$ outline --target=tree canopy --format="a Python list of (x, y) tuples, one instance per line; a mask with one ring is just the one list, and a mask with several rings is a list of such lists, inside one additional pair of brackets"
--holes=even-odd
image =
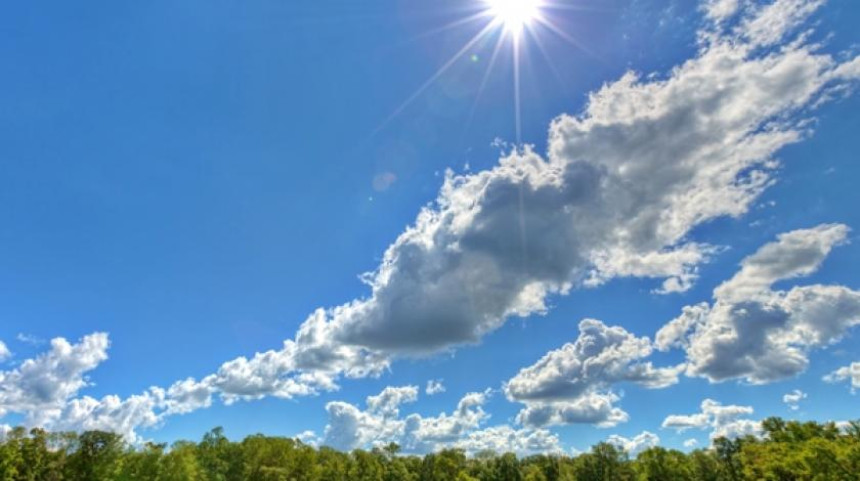
[(179, 441), (170, 446), (150, 443), (140, 446), (129, 445), (118, 434), (96, 431), (80, 433), (49, 433), (39, 429), (14, 428), (0, 444), (0, 481), (351, 481), (676, 481), (819, 480), (860, 481), (860, 422), (850, 423), (842, 429), (831, 423), (800, 422), (769, 418), (762, 423), (764, 434), (761, 438), (716, 439), (711, 447), (686, 453), (661, 447), (652, 447), (632, 457), (613, 444), (603, 443), (578, 456), (538, 455), (520, 458), (511, 453), (482, 452), (470, 457), (462, 450), (448, 449), (422, 456), (403, 454), (396, 444), (345, 453), (326, 447), (315, 448), (296, 439), (255, 435), (238, 442), (229, 441), (220, 427), (206, 433), (200, 442)]

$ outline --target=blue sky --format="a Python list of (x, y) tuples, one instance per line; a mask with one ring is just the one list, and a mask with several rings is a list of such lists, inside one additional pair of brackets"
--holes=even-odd
[[(189, 2), (20, 2), (4, 5), (0, 28), (0, 281), (0, 423), (75, 429), (105, 428), (160, 441), (193, 438), (219, 424), (234, 438), (257, 432), (290, 436), (313, 430), (310, 441), (348, 447), (382, 442), (381, 425), (402, 433), (406, 414), (423, 415), (415, 450), (465, 441), (425, 435), (441, 411), (486, 441), (486, 427), (509, 426), (519, 438), (540, 433), (543, 450), (583, 448), (617, 434), (631, 441), (646, 430), (673, 448), (694, 437), (703, 446), (719, 428), (749, 430), (766, 415), (837, 421), (859, 417), (849, 368), (860, 360), (857, 337), (860, 255), (856, 240), (860, 97), (852, 93), (860, 71), (856, 57), (860, 8), (849, 0), (708, 1), (630, 0), (560, 0), (539, 10), (567, 39), (536, 22), (521, 40), (520, 86), (521, 142), (534, 146), (500, 162), (517, 142), (512, 34), (499, 25), (418, 92), (492, 17), (440, 29), (488, 8), (482, 0)], [(576, 340), (582, 318), (597, 319), (648, 345), (632, 355), (622, 343), (614, 369), (545, 373), (536, 364), (544, 355)], [(809, 269), (773, 278), (751, 298), (714, 299), (713, 291), (769, 242), (783, 260), (802, 255)], [(779, 327), (765, 330), (766, 318), (726, 319), (717, 311), (687, 331), (680, 345), (660, 351), (655, 335), (687, 307), (703, 302), (731, 307), (756, 302), (786, 314)], [(730, 369), (703, 355), (713, 326), (736, 329), (743, 341), (765, 331), (775, 346), (733, 346), (757, 366)], [(698, 413), (705, 398), (740, 409), (732, 426), (700, 425), (686, 431), (666, 418)], [(261, 370), (276, 374), (248, 391), (254, 369), (228, 373), (227, 362), (270, 350), (284, 356)], [(481, 207), (454, 212), (460, 224), (412, 227), (422, 207), (441, 215), (461, 208), (433, 204), (440, 197)], [(401, 391), (400, 417), (365, 406), (365, 399), (388, 387), (419, 386), (420, 393)], [(804, 293), (837, 311), (796, 304), (784, 294), (797, 285), (844, 288), (842, 303), (829, 302), (823, 289)], [(610, 398), (625, 419), (561, 415), (567, 408)], [(316, 309), (345, 306), (345, 312), (325, 314), (316, 338), (284, 349)], [(789, 352), (809, 362), (780, 376), (762, 374), (762, 365)], [(738, 89), (710, 111), (696, 94), (723, 82)], [(195, 398), (156, 391), (193, 377)], [(738, 49), (724, 54), (738, 63), (726, 72), (709, 66), (730, 43)], [(482, 393), (466, 416), (457, 418), (456, 404), (469, 393)], [(404, 238), (403, 232), (440, 234), (432, 248)], [(338, 422), (351, 416), (363, 427), (338, 438)], [(551, 159), (565, 173), (560, 185), (545, 183)], [(555, 421), (527, 422), (527, 409), (556, 413)], [(755, 104), (749, 125), (731, 118), (732, 110)], [(782, 398), (797, 388), (807, 395), (793, 411)], [(666, 279), (675, 279), (683, 292), (657, 293)], [(505, 199), (520, 188), (519, 220)], [(446, 391), (428, 396), (423, 387), (439, 378)], [(770, 15), (783, 22), (758, 31), (756, 21)], [(133, 400), (139, 401), (132, 424), (120, 420)], [(499, 35), (504, 44), (481, 89)], [(840, 324), (814, 342), (808, 340), (825, 323)], [(475, 287), (471, 307), (460, 306), (462, 290)], [(805, 248), (777, 238), (793, 231)], [(697, 111), (693, 125), (672, 113)], [(285, 396), (281, 380), (301, 385)], [(449, 279), (434, 268), (457, 265)], [(621, 80), (628, 71), (640, 73), (638, 82)], [(82, 348), (68, 352), (54, 337)], [(359, 277), (384, 265), (376, 279)], [(342, 359), (306, 360), (333, 353)]]

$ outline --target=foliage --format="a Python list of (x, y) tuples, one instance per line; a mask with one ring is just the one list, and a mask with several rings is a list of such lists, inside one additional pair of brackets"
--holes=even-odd
[(0, 481), (392, 481), (746, 481), (759, 480), (860, 481), (860, 422), (850, 423), (842, 430), (832, 423), (797, 422), (771, 418), (762, 422), (763, 438), (716, 439), (711, 448), (686, 453), (653, 446), (633, 458), (613, 444), (601, 443), (580, 456), (541, 455), (519, 458), (512, 453), (498, 454), (487, 450), (468, 457), (463, 450), (447, 449), (423, 456), (404, 455), (396, 444), (344, 453), (326, 447), (316, 448), (294, 439), (255, 435), (238, 442), (229, 441), (219, 427), (207, 433), (199, 443), (181, 441), (170, 446), (150, 443), (131, 447), (117, 434), (95, 431), (80, 433), (50, 433), (37, 429), (28, 432), (22, 428), (13, 429), (0, 444)]

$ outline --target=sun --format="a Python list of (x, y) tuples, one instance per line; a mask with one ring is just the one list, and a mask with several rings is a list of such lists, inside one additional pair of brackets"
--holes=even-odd
[(539, 16), (542, 0), (485, 0), (489, 7), (489, 14), (494, 17), (495, 21), (503, 25), (506, 30), (512, 34), (519, 35), (525, 27)]

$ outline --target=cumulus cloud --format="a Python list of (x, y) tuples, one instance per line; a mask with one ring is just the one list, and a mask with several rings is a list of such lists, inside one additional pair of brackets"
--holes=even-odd
[[(772, 6), (748, 8), (726, 0), (707, 1), (706, 13), (715, 21), (737, 14), (736, 27), (713, 21), (702, 30), (697, 54), (661, 78), (628, 73), (591, 94), (584, 110), (577, 115), (560, 115), (550, 126), (547, 153), (542, 156), (527, 147), (511, 153), (491, 169), (464, 175), (447, 174), (437, 199), (389, 246), (378, 269), (363, 276), (369, 294), (336, 307), (315, 311), (281, 348), (226, 362), (213, 374), (193, 383), (196, 387), (183, 405), (192, 409), (208, 406), (210, 393), (228, 403), (267, 397), (293, 398), (336, 389), (338, 379), (381, 375), (397, 357), (426, 355), (477, 342), (511, 317), (545, 313), (549, 296), (583, 286), (594, 287), (618, 277), (650, 278), (658, 282), (657, 293), (686, 291), (697, 279), (697, 267), (714, 254), (714, 247), (688, 239), (695, 227), (718, 217), (743, 215), (775, 178), (775, 154), (786, 145), (802, 140), (809, 130), (802, 117), (860, 76), (860, 61), (853, 57), (843, 62), (804, 40), (790, 37), (823, 2), (814, 0), (777, 0)], [(574, 419), (586, 412), (603, 412), (592, 417), (620, 422), (624, 412), (612, 407), (613, 393), (593, 392), (574, 401), (553, 416)], [(839, 298), (847, 293), (834, 291), (826, 293)]]
[(697, 439), (693, 438), (691, 438), (684, 441), (683, 446), (689, 449), (692, 449), (698, 446), (699, 443)]
[(597, 320), (587, 319), (579, 323), (579, 335), (577, 340), (547, 354), (535, 364), (522, 370), (505, 385), (505, 393), (510, 400), (525, 403), (526, 407), (520, 412), (518, 419), (521, 423), (531, 426), (542, 426), (556, 424), (589, 423), (609, 427), (628, 420), (627, 414), (612, 404), (619, 399), (610, 389), (614, 384), (628, 382), (651, 388), (662, 388), (676, 383), (683, 366), (667, 368), (655, 368), (651, 362), (643, 361), (653, 353), (651, 342), (647, 337), (638, 338), (620, 327), (610, 327)]
[(108, 337), (105, 333), (96, 333), (83, 338), (75, 345), (62, 338), (53, 339), (49, 351), (33, 359), (24, 360), (16, 369), (8, 371), (0, 371), (0, 417), (7, 413), (19, 413), (34, 418), (51, 415), (64, 407), (65, 403), (89, 384), (87, 374), (107, 359)]
[(322, 443), (335, 448), (345, 450), (383, 445), (393, 442), (400, 444), (406, 452), (421, 453), (433, 452), (445, 448), (459, 448), (471, 453), (489, 449), (499, 452), (509, 451), (524, 454), (555, 452), (561, 451), (558, 437), (546, 430), (516, 429), (506, 425), (483, 427), (489, 415), (482, 409), (490, 393), (486, 392), (469, 393), (462, 398), (453, 412), (440, 414), (434, 417), (426, 417), (416, 414), (401, 416), (399, 410), (401, 404), (416, 401), (418, 391), (416, 386), (388, 387), (378, 395), (367, 397), (365, 410), (344, 402), (330, 402), (326, 407), (329, 417)]
[(660, 442), (660, 438), (655, 434), (648, 431), (644, 431), (633, 438), (628, 438), (618, 435), (613, 435), (608, 438), (607, 442), (616, 446), (623, 450), (631, 456), (635, 456), (646, 449), (658, 446)]
[(690, 415), (671, 415), (665, 418), (662, 424), (663, 429), (672, 429), (681, 434), (690, 429), (711, 429), (710, 437), (714, 439), (719, 437), (734, 438), (750, 435), (759, 435), (762, 431), (760, 422), (747, 418), (755, 412), (751, 406), (725, 405), (711, 399), (705, 399), (701, 405), (701, 412)]
[(428, 395), (434, 395), (442, 393), (446, 391), (446, 389), (441, 379), (439, 380), (429, 380), (426, 385), (425, 392)]
[(830, 383), (836, 383), (848, 381), (850, 384), (853, 392), (855, 389), (860, 388), (860, 362), (856, 362), (847, 366), (840, 368), (824, 377), (824, 381)]
[(1, 341), (0, 342), (0, 362), (6, 361), (7, 360), (11, 357), (12, 353), (11, 352), (6, 345), (6, 344)]
[(664, 351), (677, 346), (686, 350), (688, 362), (687, 375), (705, 377), (714, 382), (740, 378), (752, 383), (765, 383), (797, 375), (807, 368), (809, 350), (826, 346), (840, 340), (850, 328), (860, 324), (860, 292), (840, 286), (817, 285), (794, 287), (786, 291), (772, 289), (774, 283), (809, 275), (817, 270), (834, 247), (845, 243), (849, 229), (842, 224), (825, 224), (814, 228), (798, 230), (780, 235), (777, 240), (764, 246), (743, 261), (739, 272), (714, 290), (714, 302), (685, 307), (680, 316), (661, 329), (656, 336), (656, 345)]
[(784, 395), (783, 398), (783, 402), (792, 410), (799, 410), (799, 403), (808, 397), (808, 395), (802, 391), (796, 389), (791, 392)]

